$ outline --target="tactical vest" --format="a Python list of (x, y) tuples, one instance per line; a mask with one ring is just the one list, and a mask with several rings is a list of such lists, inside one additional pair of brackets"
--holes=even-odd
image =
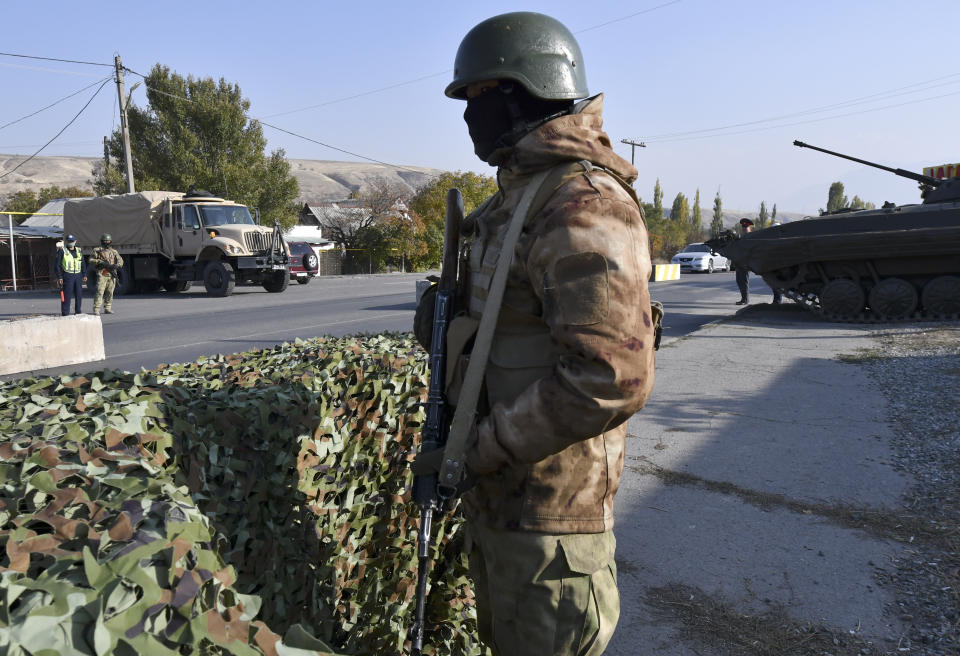
[(69, 249), (65, 248), (61, 249), (61, 267), (64, 273), (75, 274), (81, 273), (82, 269), (82, 256), (80, 247), (75, 247), (75, 255), (71, 254)]
[(99, 247), (94, 250), (94, 257), (97, 259), (102, 261), (102, 263), (98, 263), (98, 268), (101, 273), (109, 272), (108, 265), (119, 263), (119, 252), (110, 247)]

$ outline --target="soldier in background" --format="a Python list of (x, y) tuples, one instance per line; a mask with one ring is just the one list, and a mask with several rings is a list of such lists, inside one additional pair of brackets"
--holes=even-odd
[(63, 317), (70, 314), (71, 301), (75, 301), (75, 314), (82, 314), (81, 307), (83, 287), (87, 280), (86, 265), (81, 250), (76, 244), (75, 235), (67, 234), (64, 240), (62, 248), (57, 251), (55, 262), (55, 272), (61, 299), (61, 313)]
[[(745, 266), (737, 261), (735, 276), (737, 285), (741, 295), (741, 299), (735, 303), (738, 305), (744, 305), (749, 303), (749, 271)], [(743, 218), (739, 221), (743, 236), (752, 231), (754, 225), (753, 221), (748, 218)]]
[[(462, 232), (470, 245), (463, 317), (478, 322), (485, 312), (488, 291), (507, 227), (534, 173), (562, 166), (572, 171), (526, 221), (512, 260), (485, 373), (484, 396), (466, 450), (467, 478), (475, 487), (463, 493), (471, 576), (476, 596), (480, 639), (497, 654), (600, 656), (611, 638), (619, 617), (613, 509), (624, 461), (626, 420), (644, 405), (654, 381), (654, 330), (647, 284), (651, 270), (645, 221), (630, 186), (637, 176), (636, 168), (613, 152), (609, 138), (602, 130), (602, 95), (588, 97), (583, 58), (571, 31), (554, 19), (538, 13), (518, 12), (493, 17), (475, 26), (461, 42), (447, 96), (467, 102), (464, 118), (478, 158), (497, 168), (499, 191), (466, 218)], [(418, 455), (413, 469), (419, 476), (441, 468), (442, 449)]]
[(94, 314), (99, 315), (102, 307), (106, 314), (113, 314), (112, 307), (113, 295), (116, 283), (116, 279), (123, 264), (123, 260), (118, 251), (112, 247), (112, 235), (104, 233), (100, 239), (100, 247), (95, 248), (90, 263), (94, 268), (98, 276), (96, 292), (94, 303)]

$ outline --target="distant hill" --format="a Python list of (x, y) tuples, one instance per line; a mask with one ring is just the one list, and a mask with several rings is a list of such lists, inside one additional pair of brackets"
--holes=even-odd
[[(757, 222), (759, 213), (757, 210), (751, 211), (744, 211), (732, 209), (725, 209), (723, 212), (723, 227), (730, 228), (737, 225), (742, 218), (749, 218)], [(785, 212), (778, 209), (776, 220), (779, 223), (786, 223), (804, 218), (810, 215), (794, 212)], [(713, 208), (701, 207), (702, 222), (704, 226), (708, 228), (713, 216)], [(668, 217), (671, 211), (665, 207), (665, 213)]]
[[(367, 163), (296, 159), (290, 159), (291, 171), (300, 185), (299, 201), (311, 203), (327, 200), (345, 199), (351, 193), (379, 180), (399, 184), (413, 191), (441, 174), (442, 170), (423, 167), (404, 167)], [(99, 158), (50, 156), (34, 158), (12, 174), (0, 180), (0, 197), (24, 190), (36, 190), (50, 186), (91, 188), (92, 168)], [(13, 169), (27, 157), (22, 155), (0, 155), (0, 173)]]
[[(381, 164), (300, 159), (290, 159), (291, 171), (300, 184), (299, 201), (309, 203), (346, 198), (349, 194), (378, 180), (384, 180), (401, 185), (413, 191), (442, 173), (441, 169), (422, 167), (400, 167)], [(50, 156), (35, 158), (7, 177), (0, 179), (0, 197), (28, 189), (36, 190), (50, 186), (91, 188), (92, 168), (99, 158)], [(757, 218), (757, 211), (745, 211), (728, 209), (722, 214), (725, 227), (733, 227), (742, 217)], [(17, 166), (26, 156), (0, 154), (0, 174)], [(805, 214), (778, 210), (777, 221), (787, 222), (803, 218)], [(710, 224), (713, 208), (701, 207), (702, 219), (705, 225)]]

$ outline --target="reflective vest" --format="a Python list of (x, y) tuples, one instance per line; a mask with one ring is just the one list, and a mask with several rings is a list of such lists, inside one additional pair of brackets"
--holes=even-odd
[(63, 247), (62, 252), (61, 267), (64, 273), (77, 274), (81, 273), (82, 269), (82, 257), (80, 247), (75, 247), (75, 255), (71, 254), (69, 249)]

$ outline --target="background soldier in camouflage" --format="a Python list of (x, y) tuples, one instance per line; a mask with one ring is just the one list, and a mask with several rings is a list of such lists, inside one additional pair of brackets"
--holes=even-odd
[[(637, 170), (613, 152), (602, 126), (602, 96), (588, 97), (583, 59), (572, 33), (554, 18), (520, 11), (493, 17), (473, 27), (460, 44), (448, 96), (466, 101), (465, 120), (478, 157), (497, 168), (499, 191), (465, 219), (462, 231), (469, 243), (469, 297), (449, 328), (448, 350), (459, 323), (476, 322), (482, 315), (508, 224), (534, 173), (580, 162), (535, 212), (528, 216), (512, 259), (484, 379), (484, 397), (467, 451), (467, 477), (477, 484), (463, 495), (471, 573), (474, 580), (481, 640), (498, 655), (601, 655), (611, 638), (619, 616), (612, 509), (624, 462), (626, 420), (643, 406), (654, 384), (654, 331), (647, 282), (651, 271), (646, 226), (631, 186)], [(415, 473), (439, 470), (442, 449), (417, 456)], [(460, 353), (447, 353), (454, 366)]]
[(94, 249), (90, 262), (97, 274), (97, 288), (94, 303), (94, 314), (99, 316), (101, 305), (105, 313), (109, 314), (113, 313), (112, 308), (113, 295), (116, 283), (116, 279), (123, 264), (123, 260), (118, 251), (111, 246), (112, 238), (110, 234), (102, 234), (100, 241), (101, 246)]

